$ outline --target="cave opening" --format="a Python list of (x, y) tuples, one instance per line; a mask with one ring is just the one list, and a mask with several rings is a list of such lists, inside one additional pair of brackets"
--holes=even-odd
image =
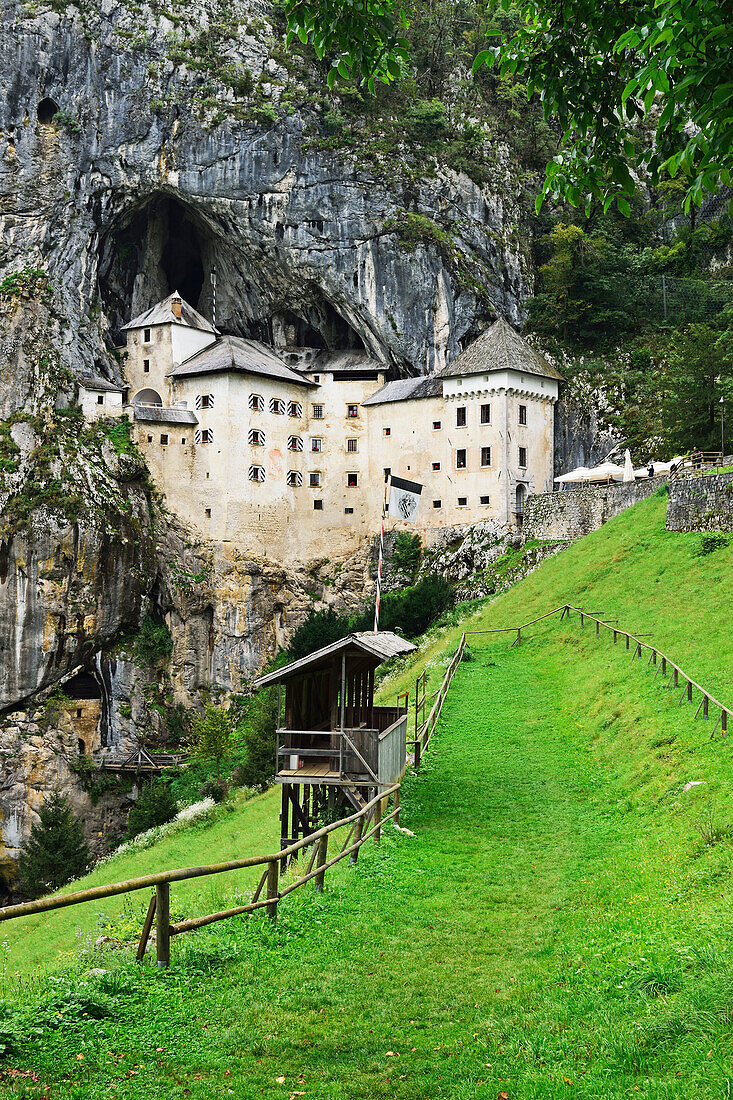
[(316, 348), (330, 351), (364, 349), (364, 344), (355, 330), (330, 302), (323, 297), (319, 297), (313, 304), (303, 307), (300, 314), (290, 310), (283, 310), (274, 314), (270, 321), (268, 339), (276, 347), (284, 349), (303, 348)]
[(57, 102), (50, 97), (46, 97), (37, 104), (37, 117), (39, 122), (43, 125), (50, 125), (53, 121), (54, 117), (59, 113), (60, 108)]
[(100, 245), (99, 278), (100, 296), (115, 339), (121, 339), (121, 329), (129, 320), (177, 290), (188, 303), (208, 316), (208, 309), (202, 307), (208, 277), (215, 260), (215, 241), (212, 232), (191, 209), (171, 196), (159, 194), (143, 205), (128, 212), (103, 235)]

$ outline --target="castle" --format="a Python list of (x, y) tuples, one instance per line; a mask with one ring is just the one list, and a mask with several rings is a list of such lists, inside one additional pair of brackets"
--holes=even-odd
[(333, 352), (310, 348), (273, 348), (256, 341), (222, 334), (175, 292), (126, 325), (126, 391), (98, 379), (81, 385), (81, 404), (89, 417), (131, 414), (135, 438), (171, 508), (200, 535), (285, 562), (345, 557), (379, 529), (386, 473), (420, 483), (424, 487), (415, 527), (428, 539), (435, 529), (489, 519), (519, 524), (526, 494), (552, 489), (554, 412), (561, 375), (501, 318), (436, 374), (388, 380), (386, 367), (362, 350)]

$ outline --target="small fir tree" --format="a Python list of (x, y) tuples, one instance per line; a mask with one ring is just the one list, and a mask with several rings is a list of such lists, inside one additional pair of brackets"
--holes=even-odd
[(227, 708), (205, 703), (204, 714), (195, 716), (191, 721), (193, 754), (201, 758), (215, 761), (217, 780), (220, 776), (221, 762), (230, 750), (233, 736), (232, 722)]
[(80, 821), (73, 813), (66, 797), (56, 790), (39, 810), (39, 819), (32, 827), (29, 841), (19, 860), (19, 881), (22, 892), (33, 899), (54, 891), (85, 872), (89, 866), (90, 856)]
[(257, 692), (251, 700), (241, 726), (241, 738), (246, 751), (245, 760), (238, 770), (241, 783), (246, 786), (264, 788), (274, 780), (276, 749), (277, 700), (277, 690), (271, 687)]

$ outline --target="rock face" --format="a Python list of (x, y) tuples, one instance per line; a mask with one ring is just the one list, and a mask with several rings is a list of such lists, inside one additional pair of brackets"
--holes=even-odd
[[(61, 355), (74, 372), (108, 367), (101, 337), (176, 287), (208, 316), (212, 310), (211, 269), (217, 270), (216, 319), (225, 330), (275, 339), (290, 323), (335, 347), (362, 342), (378, 357), (420, 371), (439, 366), (495, 310), (518, 321), (526, 292), (525, 261), (519, 239), (518, 188), (507, 165), (497, 171), (496, 187), (481, 189), (464, 176), (444, 169), (418, 180), (401, 170), (397, 150), (380, 173), (358, 166), (354, 158), (319, 147), (320, 123), (314, 109), (285, 102), (285, 91), (308, 103), (307, 88), (284, 69), (281, 43), (262, 4), (243, 5), (235, 23), (223, 0), (199, 0), (179, 15), (186, 24), (176, 27), (154, 7), (104, 1), (101, 7), (81, 4), (33, 14), (20, 2), (6, 6), (0, 37), (0, 231), (5, 246), (0, 275), (30, 263), (43, 265), (52, 277), (59, 306), (71, 325)], [(218, 44), (226, 64), (208, 72), (197, 50), (196, 33), (217, 34), (226, 10), (230, 33)], [(400, 247), (399, 220), (408, 214), (429, 219), (424, 240)], [(451, 236), (451, 257), (430, 234), (433, 219)]]

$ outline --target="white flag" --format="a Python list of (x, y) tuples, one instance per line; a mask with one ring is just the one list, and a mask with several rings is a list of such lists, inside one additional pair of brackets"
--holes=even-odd
[(391, 481), (388, 509), (388, 514), (404, 521), (414, 522), (418, 509), (422, 488), (421, 484), (392, 476)]

